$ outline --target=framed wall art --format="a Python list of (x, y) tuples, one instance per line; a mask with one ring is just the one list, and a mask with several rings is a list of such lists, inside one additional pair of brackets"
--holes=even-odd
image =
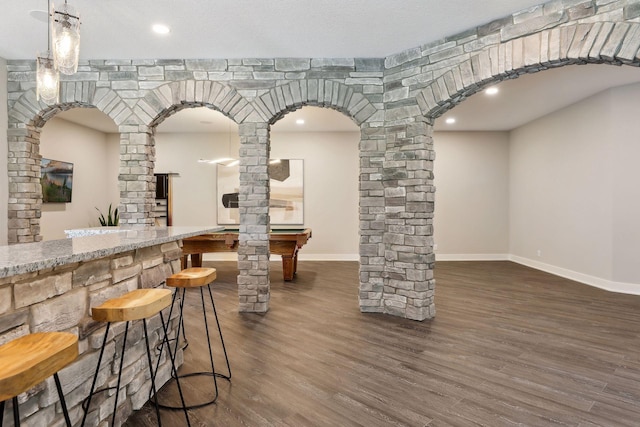
[(43, 203), (70, 203), (72, 198), (73, 170), (73, 163), (66, 162), (44, 158), (41, 158), (41, 183), (43, 199)]

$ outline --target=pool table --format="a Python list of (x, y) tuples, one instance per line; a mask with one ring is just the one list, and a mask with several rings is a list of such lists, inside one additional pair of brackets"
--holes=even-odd
[[(202, 254), (213, 252), (237, 252), (239, 240), (239, 232), (238, 228), (225, 228), (223, 231), (191, 237), (183, 239), (183, 266), (186, 266), (188, 256), (191, 255), (192, 267), (200, 267), (202, 264)], [(297, 265), (298, 252), (307, 242), (312, 236), (312, 232), (310, 228), (291, 228), (287, 229), (275, 229), (270, 232), (270, 253), (282, 256), (283, 274), (285, 281), (291, 281), (296, 273)]]

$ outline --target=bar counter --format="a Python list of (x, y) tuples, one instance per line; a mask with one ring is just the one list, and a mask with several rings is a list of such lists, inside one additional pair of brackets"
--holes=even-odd
[(0, 278), (37, 271), (71, 263), (86, 261), (141, 248), (165, 243), (219, 230), (223, 227), (164, 227), (130, 226), (128, 227), (100, 227), (65, 231), (69, 238), (35, 243), (18, 244), (9, 246), (0, 246)]
[[(105, 329), (103, 324), (93, 321), (90, 309), (105, 301), (138, 288), (164, 287), (165, 278), (180, 270), (181, 240), (185, 238), (218, 231), (221, 227), (208, 226), (196, 227), (169, 227), (125, 226), (70, 230), (67, 234), (71, 238), (0, 247), (0, 344), (30, 333), (49, 331), (67, 331), (79, 336), (79, 358), (59, 373), (73, 425), (78, 424), (82, 417), (81, 401), (87, 396)], [(134, 323), (135, 333), (129, 332), (124, 368), (127, 373), (124, 388), (126, 395), (118, 409), (118, 419), (120, 423), (148, 400), (150, 384), (140, 324)], [(22, 420), (30, 425), (56, 425), (63, 421), (54, 384), (52, 380), (40, 384), (20, 397), (20, 409)], [(114, 395), (106, 392), (101, 394), (87, 421), (88, 426), (98, 425), (110, 416)], [(104, 353), (113, 356), (121, 346), (124, 329), (124, 325), (109, 332), (109, 349)], [(151, 321), (152, 349), (159, 340), (161, 329), (159, 319)], [(114, 382), (113, 369), (103, 369), (98, 388)], [(162, 385), (169, 377), (169, 363), (164, 359), (156, 381)], [(176, 312), (172, 316), (171, 331), (176, 329)], [(10, 418), (11, 405), (7, 405), (7, 414)]]

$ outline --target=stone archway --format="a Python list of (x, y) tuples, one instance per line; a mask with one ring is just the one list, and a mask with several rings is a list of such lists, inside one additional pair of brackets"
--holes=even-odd
[(470, 37), (416, 48), (386, 58), (385, 80), (393, 90), (385, 92), (385, 132), (387, 147), (383, 163), (384, 205), (387, 212), (383, 222), (384, 234), (383, 312), (422, 321), (435, 315), (433, 270), (435, 259), (433, 248), (433, 217), (434, 207), (433, 162), (435, 158), (432, 135), (434, 120), (465, 98), (491, 84), (526, 73), (569, 64), (601, 63), (638, 65), (639, 61), (640, 24), (621, 22), (567, 23), (568, 15), (558, 12), (547, 18), (517, 23), (498, 21), (476, 29)]
[(102, 88), (96, 89), (95, 83), (85, 82), (63, 82), (61, 87), (59, 103), (51, 106), (38, 101), (34, 89), (25, 92), (15, 103), (8, 113), (10, 130), (8, 137), (9, 148), (8, 159), (9, 200), (8, 207), (8, 244), (41, 241), (40, 226), (42, 195), (40, 185), (40, 132), (46, 122), (60, 112), (75, 108), (97, 108), (115, 121), (122, 129), (137, 123), (130, 107), (112, 89)]
[[(383, 138), (373, 125), (378, 110), (365, 96), (342, 83), (329, 80), (314, 79), (295, 81), (273, 88), (252, 101), (258, 116), (240, 124), (241, 151), (251, 155), (241, 156), (240, 171), (241, 224), (251, 224), (250, 229), (246, 228), (248, 243), (239, 250), (239, 262), (243, 265), (251, 265), (250, 269), (240, 275), (238, 282), (241, 296), (240, 311), (265, 312), (269, 309), (270, 289), (269, 275), (268, 236), (270, 226), (269, 217), (269, 182), (268, 167), (270, 148), (270, 126), (287, 113), (305, 106), (314, 106), (334, 109), (350, 117), (361, 128), (360, 157), (361, 169), (372, 151), (380, 156), (378, 141)], [(381, 231), (369, 226), (373, 219), (361, 212), (360, 229), (361, 238), (360, 251), (360, 307), (362, 311), (379, 311), (382, 304), (381, 276), (382, 272), (374, 258), (383, 259), (384, 254), (379, 251), (378, 243), (381, 239)], [(371, 185), (378, 185), (376, 175), (360, 173), (360, 193), (371, 191)], [(375, 243), (369, 244), (369, 237)]]
[(586, 24), (575, 24), (546, 30), (521, 38), (513, 39), (485, 49), (466, 60), (452, 67), (419, 92), (416, 98), (422, 112), (431, 122), (464, 99), (488, 86), (509, 78), (513, 78), (525, 73), (537, 72), (549, 68), (574, 64), (599, 63), (617, 65), (625, 64), (638, 66), (640, 62), (640, 24), (623, 22), (597, 22)]
[[(543, 30), (485, 46), (472, 54), (462, 53), (446, 60), (442, 67), (432, 66), (438, 70), (437, 76), (416, 92), (414, 100), (417, 104), (398, 109), (407, 121), (395, 131), (389, 127), (388, 140), (400, 140), (408, 133), (410, 126), (414, 128), (413, 142), (422, 140), (425, 149), (431, 153), (424, 169), (428, 188), (433, 185), (432, 162), (435, 158), (432, 136), (434, 120), (471, 95), (502, 80), (516, 78), (520, 75), (566, 65), (591, 63), (619, 65), (627, 64), (635, 66), (640, 65), (640, 24), (623, 22), (597, 22), (593, 23), (571, 24)], [(422, 320), (436, 315), (433, 309), (413, 317), (410, 313), (409, 297), (403, 298), (408, 287), (410, 292), (426, 289), (431, 293), (417, 303), (433, 306), (433, 265), (434, 261), (432, 220), (433, 216), (433, 188), (426, 198), (429, 221), (425, 235), (421, 237), (421, 244), (426, 248), (426, 276), (409, 284), (409, 273), (415, 274), (421, 271), (409, 271), (399, 274), (391, 269), (387, 275), (384, 300), (398, 298), (400, 310), (406, 309), (406, 317)], [(396, 186), (387, 186), (389, 192), (407, 196), (401, 203), (407, 207), (409, 186)], [(409, 237), (407, 231), (397, 234), (389, 232), (389, 243), (406, 242)], [(406, 170), (388, 167), (388, 171), (404, 178)], [(398, 251), (390, 250), (387, 257), (399, 257)], [(392, 274), (397, 274), (397, 279), (392, 280)], [(392, 157), (388, 151), (387, 158)]]
[(191, 108), (203, 106), (217, 110), (237, 123), (244, 121), (255, 110), (251, 104), (232, 87), (215, 81), (186, 80), (164, 84), (148, 92), (138, 103), (140, 110), (145, 113), (140, 115), (149, 128), (154, 128), (167, 117), (184, 108)]
[[(147, 128), (148, 142), (152, 154), (149, 160), (151, 164), (150, 176), (153, 176), (155, 165), (155, 133), (158, 125), (171, 116), (185, 109), (203, 107), (222, 113), (226, 117), (236, 123), (245, 119), (254, 109), (235, 89), (217, 82), (188, 80), (165, 84), (149, 92), (145, 97), (140, 100), (139, 104), (145, 112), (144, 117), (148, 124)], [(155, 191), (155, 182), (150, 190)], [(153, 199), (148, 202), (153, 204)]]
[[(246, 151), (242, 144), (242, 128), (247, 129), (246, 122), (260, 121), (260, 117), (255, 111), (254, 106), (242, 96), (232, 87), (217, 82), (188, 80), (179, 82), (174, 82), (163, 85), (150, 92), (140, 101), (146, 112), (148, 127), (148, 143), (155, 154), (155, 131), (160, 123), (170, 116), (186, 108), (204, 107), (218, 111), (239, 125), (241, 138), (240, 165), (241, 172), (248, 155), (253, 154)], [(254, 285), (247, 293), (246, 288), (252, 277), (260, 277), (264, 268), (269, 268), (260, 263), (247, 262), (248, 254), (254, 251), (256, 238), (252, 226), (254, 219), (246, 215), (253, 209), (247, 201), (240, 203), (240, 242), (238, 252), (238, 259), (239, 311), (263, 311), (254, 307), (251, 303), (258, 302), (257, 289)], [(242, 200), (243, 189), (241, 184), (240, 196)], [(155, 155), (153, 157), (151, 164), (155, 165)], [(241, 173), (241, 181), (245, 175)], [(264, 256), (269, 260), (265, 252)]]

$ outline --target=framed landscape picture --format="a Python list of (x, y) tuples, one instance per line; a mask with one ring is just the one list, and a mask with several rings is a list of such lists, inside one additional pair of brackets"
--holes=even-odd
[(44, 203), (70, 203), (72, 199), (73, 169), (73, 163), (70, 163), (51, 159), (41, 158), (41, 183)]
[[(270, 186), (270, 201), (269, 212), (272, 225), (302, 225), (304, 221), (304, 163), (302, 159), (272, 159), (269, 166)], [(218, 224), (224, 225), (239, 224), (238, 198), (239, 194), (239, 166), (228, 167), (218, 163), (217, 168), (217, 206)]]

